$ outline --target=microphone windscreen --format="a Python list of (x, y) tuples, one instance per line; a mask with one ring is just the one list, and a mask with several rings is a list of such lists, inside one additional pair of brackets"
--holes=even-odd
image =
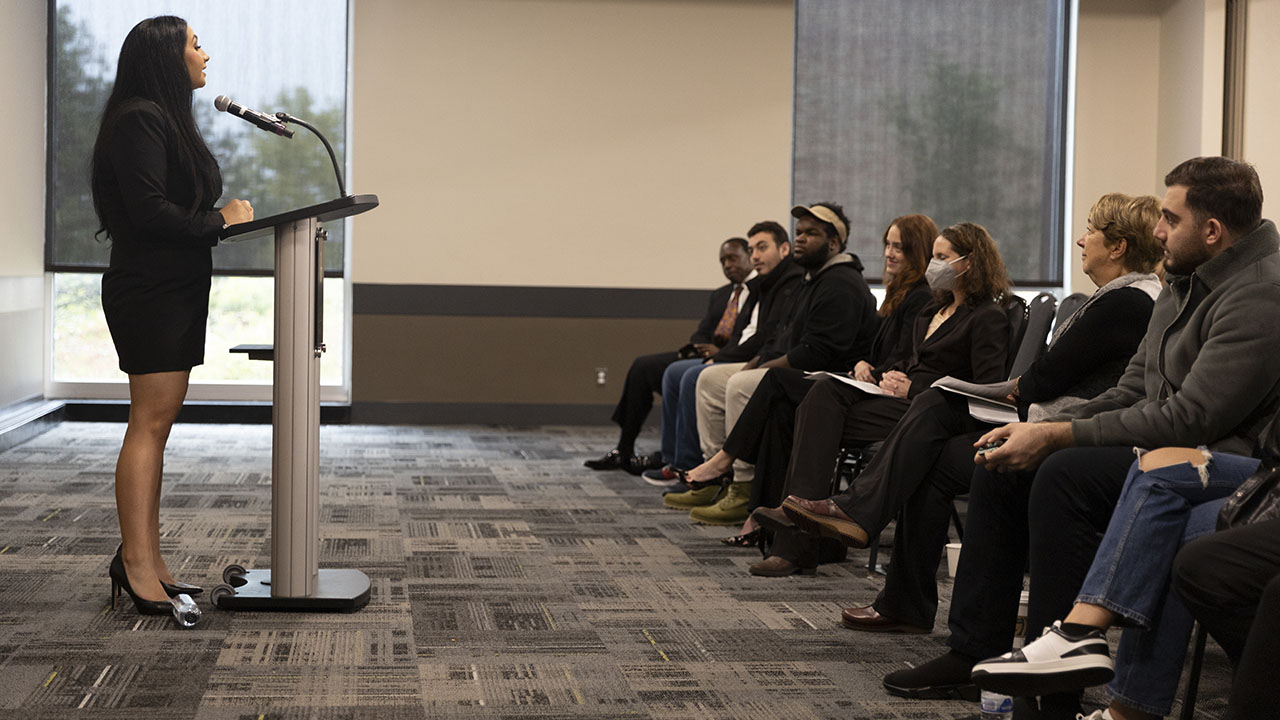
[(224, 95), (219, 95), (214, 100), (214, 106), (219, 111), (226, 111), (232, 102), (230, 98)]

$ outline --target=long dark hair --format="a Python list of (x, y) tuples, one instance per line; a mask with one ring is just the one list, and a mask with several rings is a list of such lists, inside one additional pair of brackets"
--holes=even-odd
[(108, 149), (115, 123), (123, 111), (140, 99), (157, 105), (172, 127), (176, 143), (172, 149), (180, 166), (186, 171), (195, 195), (192, 211), (211, 205), (222, 193), (222, 177), (217, 163), (196, 126), (191, 108), (193, 92), (185, 60), (187, 24), (184, 19), (173, 16), (159, 16), (144, 20), (135, 25), (124, 40), (118, 60), (116, 80), (104, 108), (91, 162), (91, 186), (95, 211), (102, 225), (96, 234), (111, 233), (102, 201), (116, 185), (111, 175)]
[[(987, 230), (977, 223), (962, 222), (943, 229), (939, 235), (948, 241), (956, 253), (968, 258), (968, 270), (957, 277), (957, 285), (964, 291), (966, 304), (975, 305), (989, 301), (1003, 302), (1011, 292), (1012, 286), (998, 248)], [(935, 293), (935, 298), (944, 308), (954, 300), (954, 294), (948, 290)]]
[(888, 317), (916, 285), (924, 279), (933, 241), (938, 233), (935, 223), (927, 216), (918, 213), (895, 218), (886, 229), (882, 241), (884, 245), (888, 246), (888, 233), (894, 226), (898, 227), (904, 257), (901, 270), (886, 284), (886, 297), (878, 312), (881, 317)]

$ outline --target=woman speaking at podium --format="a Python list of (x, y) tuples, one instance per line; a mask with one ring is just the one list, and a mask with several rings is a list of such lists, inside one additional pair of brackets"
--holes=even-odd
[(140, 21), (127, 35), (120, 52), (115, 83), (105, 106), (92, 158), (91, 187), (100, 229), (111, 241), (110, 262), (102, 282), (102, 304), (122, 371), (129, 375), (130, 405), (128, 424), (116, 467), (115, 490), (122, 542), (110, 566), (113, 606), (120, 587), (127, 591), (141, 614), (170, 614), (169, 596), (197, 594), (202, 589), (175, 581), (160, 553), (159, 518), (163, 456), (168, 435), (185, 399), (191, 367), (202, 364), (212, 269), (211, 250), (225, 226), (253, 220), (253, 209), (245, 200), (233, 199), (220, 209), (213, 208), (223, 191), (220, 169), (196, 126), (192, 111), (193, 91), (205, 85), (205, 67), (209, 59), (194, 32), (181, 17), (163, 16)]

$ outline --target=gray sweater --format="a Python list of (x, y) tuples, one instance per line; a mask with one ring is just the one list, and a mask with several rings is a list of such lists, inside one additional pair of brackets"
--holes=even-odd
[(1137, 446), (1146, 448), (1207, 445), (1215, 450), (1251, 456), (1256, 451), (1261, 428), (1280, 405), (1280, 336), (1274, 331), (1280, 316), (1280, 237), (1273, 222), (1265, 219), (1256, 229), (1186, 276), (1167, 276), (1168, 286), (1158, 295), (1145, 336), (1116, 387), (1056, 419), (1071, 419), (1074, 441), (1081, 446)]

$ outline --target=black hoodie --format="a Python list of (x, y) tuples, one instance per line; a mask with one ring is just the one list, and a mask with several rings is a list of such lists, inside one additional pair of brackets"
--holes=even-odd
[[(714, 356), (714, 362), (745, 362), (756, 356), (764, 345), (778, 332), (790, 309), (792, 297), (800, 285), (804, 274), (803, 269), (787, 256), (769, 274), (758, 276), (747, 283), (750, 293), (732, 340)], [(760, 304), (756, 332), (744, 342), (737, 342), (749, 321), (756, 304)]]
[(793, 297), (792, 307), (783, 326), (764, 346), (759, 355), (761, 363), (786, 355), (790, 366), (805, 371), (844, 371), (868, 355), (872, 341), (878, 329), (874, 298), (862, 274), (863, 266), (856, 255), (841, 253), (817, 271), (806, 274)]

